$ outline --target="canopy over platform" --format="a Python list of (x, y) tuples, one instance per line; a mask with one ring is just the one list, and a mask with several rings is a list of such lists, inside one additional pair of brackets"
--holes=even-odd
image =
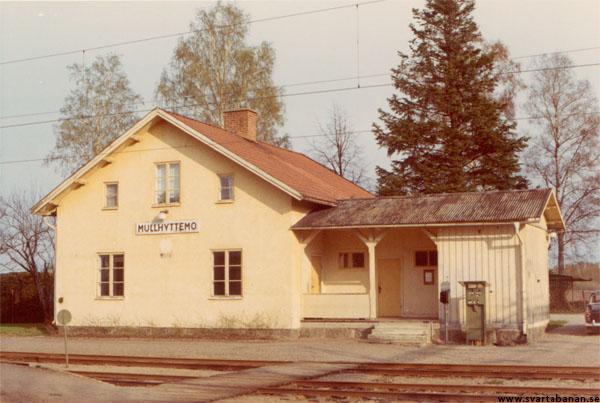
[(374, 227), (397, 227), (420, 226), (509, 223), (520, 222), (537, 222), (544, 216), (549, 230), (563, 231), (565, 226), (552, 189), (522, 190), (435, 194), (399, 197), (384, 197), (341, 200), (335, 207), (316, 210), (308, 214), (291, 228), (295, 230)]

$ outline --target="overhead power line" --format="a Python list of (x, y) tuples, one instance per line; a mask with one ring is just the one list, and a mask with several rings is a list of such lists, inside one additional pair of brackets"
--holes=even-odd
[[(286, 88), (295, 87), (318, 84), (322, 84), (379, 77), (390, 76), (391, 73), (386, 73), (368, 74), (360, 76), (352, 76), (320, 80), (306, 81), (283, 85), (275, 87), (282, 88)], [(15, 127), (59, 122), (64, 120), (85, 119), (89, 119), (95, 117), (108, 116), (151, 111), (152, 107), (145, 109), (135, 109), (113, 114), (96, 115), (92, 115), (79, 118), (62, 118), (23, 123), (17, 123), (8, 125), (0, 126), (0, 129)], [(586, 67), (598, 66), (600, 63), (589, 63), (587, 64), (580, 64), (567, 66), (551, 67), (545, 67), (534, 69), (510, 71), (502, 74), (515, 74), (530, 73), (540, 71), (545, 71)], [(60, 113), (60, 111), (48, 111), (46, 112), (39, 112), (25, 113), (0, 117), (0, 120), (5, 119), (11, 119), (30, 116), (50, 115)], [(312, 91), (298, 93), (275, 95), (267, 97), (252, 97), (247, 100), (251, 100), (274, 97), (281, 97), (312, 94)], [(335, 92), (345, 90), (356, 89), (359, 87), (350, 87), (334, 90), (324, 90), (321, 92)], [(175, 105), (174, 108), (181, 108), (199, 106), (194, 104), (188, 105)], [(375, 85), (379, 87), (392, 85), (392, 83)], [(143, 105), (150, 102), (143, 101), (138, 104)], [(254, 91), (259, 91), (264, 88), (255, 88)], [(371, 88), (374, 86), (366, 86), (366, 88)], [(316, 93), (322, 93), (318, 91)]]
[[(101, 50), (109, 48), (129, 45), (152, 41), (178, 37), (202, 31), (200, 30), (190, 30), (186, 31), (168, 34), (152, 36), (133, 40), (117, 42), (91, 47), (71, 50), (24, 58), (1, 61), (0, 65), (12, 64), (33, 61), (43, 59), (76, 54), (89, 51)], [(326, 8), (316, 9), (293, 13), (270, 17), (266, 17), (252, 20), (236, 25), (246, 25), (308, 15), (338, 10), (348, 8), (352, 8), (384, 2), (388, 0), (373, 0), (360, 3), (355, 3)], [(231, 27), (233, 25), (226, 25), (216, 27), (220, 29)]]
[[(4, 125), (0, 126), (0, 129), (46, 124), (72, 120), (81, 120), (99, 117), (104, 117), (115, 116), (132, 113), (149, 112), (154, 108), (145, 108), (143, 109), (134, 109), (122, 112), (75, 117), (61, 118)], [(392, 83), (382, 83), (370, 85), (346, 87), (333, 89), (327, 89), (265, 96), (261, 96), (251, 97), (243, 100), (247, 101), (279, 97), (281, 98), (288, 97), (350, 91), (365, 88), (374, 88), (392, 86)], [(324, 80), (318, 80), (307, 82), (291, 84), (285, 86), (281, 86), (282, 88), (295, 86), (335, 82), (353, 80), (363, 78), (370, 78), (390, 75), (390, 73), (380, 73), (362, 76), (356, 76)], [(575, 68), (598, 66), (600, 63), (594, 63), (532, 69), (512, 71), (502, 74), (517, 74)], [(59, 113), (59, 111), (54, 112), (44, 112), (34, 113), (30, 115), (26, 114), (15, 115), (3, 118), (21, 117), (54, 113)], [(197, 104), (183, 104), (179, 105), (173, 105), (172, 108), (190, 108), (200, 106)], [(262, 88), (256, 88), (257, 92)]]
[(566, 50), (556, 51), (547, 52), (535, 54), (520, 56), (514, 57), (511, 59), (520, 59), (536, 57), (546, 55), (558, 54), (563, 53), (574, 53), (600, 49), (600, 46), (596, 46), (594, 47), (582, 48)]
[[(61, 157), (52, 157), (48, 158), (38, 158), (14, 160), (0, 161), (0, 165), (8, 165), (33, 162), (50, 161), (61, 159)], [(187, 144), (186, 145), (152, 148), (133, 150), (123, 150), (115, 153), (124, 153), (145, 152), (176, 148), (186, 148), (194, 145)], [(301, 135), (290, 137), (291, 140), (306, 138), (323, 137), (328, 134), (319, 133), (319, 134)], [(543, 116), (529, 116), (525, 117), (517, 117), (511, 120), (532, 120), (546, 118)], [(365, 129), (361, 130), (347, 131), (351, 134), (357, 134), (372, 133), (373, 129)], [(247, 140), (241, 138), (235, 140), (223, 142), (219, 142), (220, 145), (223, 145), (247, 141)], [(574, 113), (566, 115), (565, 117), (579, 115), (600, 114), (600, 111), (593, 111), (595, 112), (581, 113)], [(351, 88), (355, 90), (359, 88)]]

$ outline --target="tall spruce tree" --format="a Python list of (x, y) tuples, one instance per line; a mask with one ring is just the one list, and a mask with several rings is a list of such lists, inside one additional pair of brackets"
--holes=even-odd
[(472, 191), (499, 189), (526, 188), (527, 182), (519, 173), (518, 153), (526, 147), (526, 139), (515, 134), (516, 124), (509, 119), (512, 111), (512, 99), (500, 90), (506, 82), (506, 72), (494, 67), (506, 61), (506, 50), (502, 45), (489, 46), (485, 44), (473, 18), (474, 2), (470, 0), (427, 0), (424, 10), (412, 9), (416, 24), (409, 25), (415, 37), (410, 41), (410, 56), (399, 51), (400, 65), (391, 71), (393, 82), (399, 93), (388, 98), (390, 112), (379, 110), (380, 118), (386, 128), (374, 123), (374, 133), (379, 145), (387, 148), (388, 156), (395, 157), (390, 171), (377, 166), (379, 193), (383, 195)]

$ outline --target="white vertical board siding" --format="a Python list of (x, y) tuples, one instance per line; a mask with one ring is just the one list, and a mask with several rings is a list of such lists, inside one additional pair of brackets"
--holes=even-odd
[(545, 221), (542, 217), (540, 224), (528, 225), (521, 231), (524, 235), (525, 245), (526, 267), (528, 302), (528, 327), (542, 327), (547, 325), (549, 318), (549, 284), (548, 251), (548, 241)]
[(464, 327), (465, 319), (465, 301), (464, 288), (459, 282), (464, 281), (484, 281), (488, 283), (486, 290), (486, 321), (488, 326), (517, 326), (518, 322), (517, 313), (520, 300), (517, 284), (517, 267), (519, 263), (519, 245), (512, 225), (500, 225), (496, 226), (464, 227), (440, 228), (437, 238), (439, 282), (449, 281), (451, 289), (451, 300), (449, 309), (450, 313), (449, 320), (454, 327)]

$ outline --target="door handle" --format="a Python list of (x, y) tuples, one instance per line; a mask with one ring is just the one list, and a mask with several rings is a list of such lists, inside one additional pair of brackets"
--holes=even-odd
[(381, 294), (382, 288), (381, 286), (378, 286), (378, 293)]

